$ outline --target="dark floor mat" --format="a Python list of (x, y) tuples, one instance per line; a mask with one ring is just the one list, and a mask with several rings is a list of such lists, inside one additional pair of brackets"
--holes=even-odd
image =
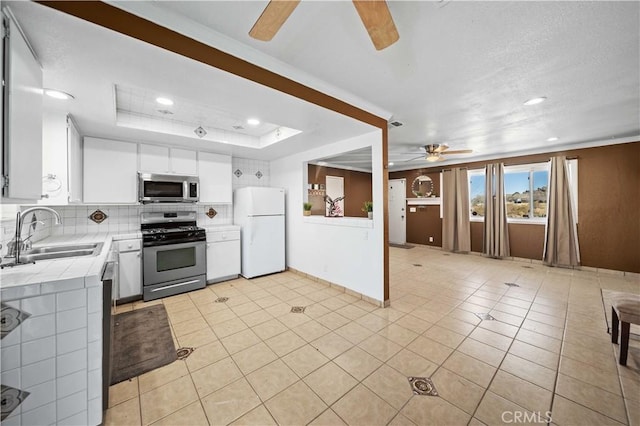
[(114, 330), (112, 352), (111, 385), (118, 383), (173, 362), (177, 359), (176, 351), (172, 337), (166, 311), (163, 305), (155, 305), (149, 307), (121, 313), (113, 317)]
[(415, 247), (412, 245), (406, 244), (402, 245), (402, 244), (389, 243), (389, 246), (392, 247), (406, 249), (410, 249)]

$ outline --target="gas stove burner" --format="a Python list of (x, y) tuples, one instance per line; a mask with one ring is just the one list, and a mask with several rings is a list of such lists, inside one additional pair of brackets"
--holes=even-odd
[(143, 238), (143, 246), (148, 247), (162, 245), (204, 241), (206, 240), (206, 231), (202, 228), (198, 227), (196, 220), (197, 216), (196, 212), (144, 212), (141, 216), (141, 230)]
[(156, 234), (169, 233), (186, 232), (199, 231), (203, 231), (204, 229), (197, 226), (178, 226), (180, 227), (166, 228), (162, 227), (145, 229), (141, 231), (144, 234)]

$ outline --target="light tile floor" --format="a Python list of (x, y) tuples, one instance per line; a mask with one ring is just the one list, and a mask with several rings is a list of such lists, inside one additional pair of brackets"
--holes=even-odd
[[(627, 368), (617, 365), (618, 347), (610, 342), (600, 289), (640, 292), (639, 277), (567, 270), (520, 262), (492, 260), (473, 255), (459, 255), (419, 246), (412, 249), (390, 248), (391, 308), (383, 309), (289, 272), (250, 280), (240, 279), (158, 301), (120, 306), (118, 312), (163, 303), (168, 312), (176, 347), (195, 347), (195, 351), (187, 358), (111, 387), (106, 425), (198, 425), (202, 424), (281, 425), (467, 425), (546, 422), (549, 411), (553, 425), (640, 425), (640, 342), (632, 339)], [(413, 396), (407, 376), (431, 377), (440, 396)], [(482, 322), (474, 313), (490, 313), (496, 320)], [(306, 306), (304, 313), (291, 313), (291, 306)], [(227, 303), (214, 303), (218, 297), (228, 297)], [(508, 287), (505, 283), (516, 283), (520, 287)]]

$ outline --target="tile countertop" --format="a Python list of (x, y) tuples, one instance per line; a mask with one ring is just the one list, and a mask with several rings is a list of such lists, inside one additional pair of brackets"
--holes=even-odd
[(53, 236), (44, 239), (33, 245), (34, 248), (51, 245), (81, 243), (103, 243), (102, 251), (96, 256), (87, 256), (46, 260), (40, 260), (34, 264), (17, 266), (0, 270), (0, 298), (4, 301), (50, 293), (100, 285), (102, 269), (106, 261), (111, 248), (112, 241), (126, 239), (141, 238), (140, 232), (131, 232), (124, 234), (107, 234), (103, 233), (76, 235), (78, 234)]
[[(100, 285), (102, 269), (107, 259), (113, 241), (141, 238), (141, 232), (134, 232), (111, 234), (107, 233), (58, 235), (46, 238), (33, 245), (34, 248), (51, 245), (81, 243), (104, 243), (100, 255), (37, 261), (35, 264), (19, 266), (0, 270), (0, 299), (6, 301), (48, 293)], [(219, 225), (205, 227), (206, 232), (235, 231), (240, 230), (240, 226), (234, 225)]]

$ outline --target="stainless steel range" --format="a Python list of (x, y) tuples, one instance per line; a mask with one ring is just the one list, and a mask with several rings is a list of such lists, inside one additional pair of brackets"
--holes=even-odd
[(206, 233), (204, 229), (196, 226), (196, 212), (186, 211), (178, 212), (146, 212), (141, 214), (141, 226), (143, 246), (143, 300), (148, 301), (206, 287)]

